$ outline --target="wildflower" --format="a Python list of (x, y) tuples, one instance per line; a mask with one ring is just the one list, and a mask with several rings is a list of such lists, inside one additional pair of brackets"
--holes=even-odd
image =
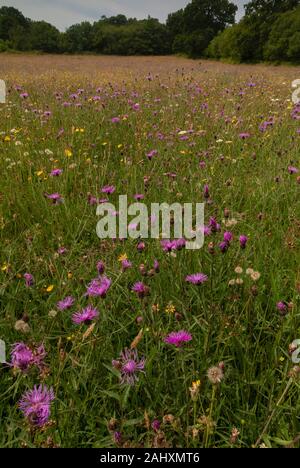
[(288, 308), (286, 303), (282, 301), (281, 301), (279, 302), (278, 302), (276, 306), (281, 315), (286, 315), (288, 311)]
[(146, 247), (144, 242), (139, 242), (137, 246), (138, 253), (139, 251), (140, 253), (144, 251)]
[(157, 150), (151, 150), (151, 151), (147, 153), (147, 156), (149, 160), (150, 160), (159, 153), (158, 152)]
[(239, 134), (239, 137), (244, 140), (250, 137), (250, 133), (244, 132), (243, 132)]
[(151, 424), (151, 426), (154, 431), (154, 432), (158, 432), (160, 428), (161, 424), (159, 420), (155, 419)]
[(111, 286), (111, 280), (109, 279), (105, 276), (101, 277), (103, 278), (97, 278), (91, 281), (91, 282), (88, 286), (86, 294), (88, 296), (95, 297), (99, 296), (103, 298), (107, 296), (106, 295), (108, 291)]
[(68, 157), (72, 157), (73, 154), (71, 150), (69, 149), (65, 149), (65, 156)]
[(122, 443), (122, 436), (121, 432), (117, 431), (115, 431), (113, 435), (114, 441), (116, 445), (121, 445)]
[(31, 366), (36, 365), (41, 369), (44, 365), (44, 359), (46, 355), (45, 349), (43, 345), (41, 345), (35, 349), (32, 349), (24, 343), (15, 343), (13, 347), (11, 354), (11, 363), (12, 367), (19, 369), (25, 373)]
[(182, 346), (183, 344), (192, 340), (192, 335), (186, 331), (184, 330), (182, 330), (178, 332), (173, 332), (171, 333), (164, 339), (165, 343), (171, 344), (178, 348)]
[(54, 393), (52, 388), (49, 389), (45, 386), (40, 385), (39, 387), (36, 386), (31, 390), (25, 393), (19, 403), (19, 406), (25, 417), (28, 419), (29, 423), (35, 426), (40, 427), (44, 426), (48, 421), (50, 416), (51, 410), (51, 403), (55, 398)]
[(75, 301), (75, 299), (71, 296), (67, 296), (67, 297), (57, 303), (57, 308), (61, 311), (66, 310), (72, 307)]
[(231, 432), (230, 441), (231, 444), (235, 444), (236, 443), (238, 438), (240, 434), (239, 430), (235, 427), (234, 427)]
[(124, 272), (128, 269), (130, 269), (132, 267), (132, 263), (127, 259), (125, 261), (124, 259), (121, 263), (123, 273)]
[(192, 386), (189, 389), (192, 400), (195, 401), (197, 399), (200, 389), (201, 385), (201, 381), (199, 380), (192, 382)]
[(248, 241), (248, 237), (244, 235), (241, 235), (239, 239), (241, 248), (244, 249), (246, 248), (246, 245)]
[(32, 286), (33, 286), (34, 282), (34, 280), (33, 275), (29, 273), (25, 273), (24, 276), (25, 282), (25, 286), (28, 288)]
[(232, 233), (228, 231), (226, 232), (225, 232), (223, 237), (224, 241), (225, 242), (229, 244), (232, 241), (233, 237)]
[(168, 314), (174, 314), (176, 310), (175, 306), (171, 303), (170, 303), (166, 306), (165, 311)]
[(109, 185), (107, 185), (103, 187), (101, 191), (103, 193), (109, 194), (113, 194), (115, 191), (115, 187), (111, 185), (111, 186)]
[(54, 205), (56, 205), (62, 203), (63, 203), (64, 200), (62, 196), (58, 193), (54, 193), (52, 194), (45, 194), (45, 197), (52, 201)]
[(136, 293), (138, 296), (138, 297), (142, 298), (148, 295), (150, 291), (149, 287), (147, 286), (142, 282), (136, 282), (132, 288), (132, 291)]
[(208, 199), (210, 196), (209, 190), (209, 186), (206, 184), (204, 187), (203, 191), (203, 195), (205, 199)]
[(239, 266), (238, 265), (235, 269), (235, 273), (238, 274), (242, 274), (243, 272), (243, 268)]
[(188, 275), (186, 278), (186, 282), (188, 282), (192, 284), (197, 285), (201, 284), (207, 281), (208, 279), (207, 275), (206, 275), (202, 273), (195, 273), (197, 274)]
[(86, 325), (90, 324), (93, 320), (97, 318), (99, 314), (98, 310), (90, 305), (79, 312), (76, 312), (72, 317), (73, 324), (74, 323), (79, 325), (82, 323), (86, 324)]
[(63, 170), (61, 169), (53, 169), (50, 174), (51, 177), (56, 177), (60, 176), (63, 172)]
[(213, 367), (208, 370), (207, 375), (208, 378), (210, 382), (214, 385), (220, 384), (224, 377), (222, 366), (220, 364), (217, 366)]
[(158, 273), (159, 273), (160, 269), (160, 265), (158, 261), (156, 260), (154, 260), (154, 265), (153, 267), (155, 272)]
[(297, 174), (299, 171), (296, 167), (290, 166), (289, 165), (288, 170), (291, 175), (293, 174)]
[(254, 271), (251, 275), (250, 274), (252, 280), (254, 281), (258, 281), (260, 279), (261, 275), (259, 272)]
[(212, 232), (214, 233), (220, 231), (221, 228), (220, 223), (219, 225), (214, 217), (211, 217), (209, 223), (209, 227), (211, 231)]
[(219, 245), (219, 247), (222, 253), (226, 253), (229, 247), (229, 243), (225, 241), (222, 241)]
[(105, 271), (105, 265), (103, 261), (99, 261), (97, 264), (97, 270), (99, 274), (99, 275), (103, 275)]
[(120, 257), (119, 255), (118, 261), (121, 262), (124, 260), (127, 260), (128, 258), (126, 252), (124, 255), (123, 253)]
[(30, 329), (30, 326), (23, 320), (19, 320), (15, 323), (14, 327), (16, 331), (21, 331), (23, 333), (29, 333)]
[(54, 287), (54, 285), (50, 285), (46, 288), (46, 292), (47, 292), (49, 293), (53, 291)]
[(137, 349), (131, 349), (125, 348), (125, 350), (120, 353), (119, 359), (112, 362), (113, 367), (119, 370), (121, 374), (121, 383), (124, 384), (134, 385), (138, 380), (138, 375), (139, 371), (144, 373), (145, 362), (145, 358), (139, 359)]

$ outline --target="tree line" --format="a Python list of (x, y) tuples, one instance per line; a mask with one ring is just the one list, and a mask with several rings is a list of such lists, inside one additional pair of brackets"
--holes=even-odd
[(280, 61), (300, 62), (300, 0), (252, 0), (245, 5), (245, 15), (236, 25), (235, 20), (237, 6), (228, 0), (192, 0), (187, 6), (169, 15), (165, 25), (154, 18), (140, 20), (120, 15), (109, 17), (103, 16), (93, 23), (87, 21), (73, 25), (64, 32), (60, 32), (57, 28), (45, 21), (34, 21), (25, 17), (18, 9), (4, 6), (0, 8), (0, 52), (12, 50), (21, 51), (35, 51), (47, 53), (93, 53), (115, 55), (147, 55), (184, 54), (190, 57), (209, 57), (219, 59), (225, 59), (237, 62)]

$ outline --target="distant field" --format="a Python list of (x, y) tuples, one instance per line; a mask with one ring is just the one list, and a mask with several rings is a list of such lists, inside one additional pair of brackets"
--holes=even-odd
[[(300, 67), (234, 65), (171, 57), (33, 56), (4, 54), (0, 56), (0, 78), (7, 83), (7, 103), (0, 106), (0, 339), (6, 343), (6, 364), (0, 364), (0, 447), (13, 447), (299, 447), (300, 422), (299, 373), (296, 339), (300, 339), (300, 107), (292, 103), (292, 81), (300, 77)], [(157, 239), (99, 239), (96, 234), (96, 206), (107, 200), (118, 207), (118, 195), (128, 195), (128, 203), (205, 203), (205, 243), (201, 250), (187, 250), (178, 244)], [(25, 394), (42, 383), (44, 387), (33, 394)]]

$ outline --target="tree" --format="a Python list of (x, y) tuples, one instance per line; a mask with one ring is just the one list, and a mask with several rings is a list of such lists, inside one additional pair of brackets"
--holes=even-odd
[(235, 23), (235, 16), (237, 9), (236, 5), (227, 0), (192, 0), (185, 8), (168, 16), (167, 25), (173, 41), (173, 51), (182, 52), (192, 56), (198, 56), (202, 54), (210, 42), (217, 33), (225, 29), (229, 25)]
[(44, 21), (36, 21), (32, 23), (30, 29), (30, 39), (31, 49), (51, 53), (59, 52), (60, 34), (57, 28), (48, 23)]
[(282, 13), (291, 10), (295, 8), (300, 5), (300, 0), (251, 0), (245, 7), (245, 13), (247, 17), (253, 16), (257, 16), (263, 18), (269, 18), (275, 14)]
[(0, 38), (4, 41), (8, 41), (12, 48), (20, 50), (26, 50), (29, 46), (29, 32), (31, 21), (25, 17), (20, 11), (12, 7), (4, 6), (0, 8)]
[(82, 23), (74, 25), (67, 29), (66, 34), (65, 32), (63, 41), (64, 45), (64, 50), (68, 52), (75, 53), (80, 53), (86, 51), (91, 51), (93, 47), (92, 45), (93, 37), (93, 29), (92, 25), (88, 22), (82, 22)]
[(264, 48), (264, 59), (271, 61), (291, 61), (299, 63), (300, 61), (300, 7), (298, 9), (286, 12), (278, 16), (277, 20), (274, 23), (267, 43)]

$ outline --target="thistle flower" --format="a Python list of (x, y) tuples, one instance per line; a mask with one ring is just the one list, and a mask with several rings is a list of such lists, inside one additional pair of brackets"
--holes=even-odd
[(88, 296), (92, 297), (96, 297), (98, 296), (104, 298), (106, 295), (108, 291), (111, 286), (111, 280), (105, 276), (101, 278), (97, 278), (91, 281), (91, 282), (88, 286), (87, 291), (85, 295)]
[(186, 282), (188, 282), (192, 284), (197, 285), (202, 284), (208, 280), (208, 276), (202, 273), (195, 273), (197, 274), (188, 275), (186, 278)]
[(139, 371), (144, 373), (145, 362), (145, 358), (139, 359), (137, 349), (131, 349), (125, 348), (120, 354), (119, 360), (112, 360), (112, 366), (119, 370), (121, 374), (121, 383), (124, 384), (134, 385), (138, 380), (138, 375)]
[(29, 422), (31, 424), (35, 426), (40, 427), (44, 426), (48, 422), (51, 412), (51, 403), (55, 398), (54, 393), (52, 388), (49, 389), (45, 386), (40, 385), (39, 387), (36, 386), (31, 390), (25, 393), (19, 403), (19, 407)]
[(75, 301), (75, 299), (71, 296), (67, 296), (67, 297), (57, 303), (57, 308), (61, 311), (66, 310), (72, 307)]
[(90, 305), (89, 305), (81, 311), (74, 314), (73, 313), (72, 319), (73, 323), (80, 325), (82, 323), (86, 324), (86, 325), (90, 324), (93, 320), (97, 318), (99, 314), (98, 310)]
[(192, 340), (192, 335), (188, 332), (184, 330), (180, 330), (182, 331), (174, 332), (170, 333), (164, 340), (165, 343), (171, 344), (178, 348), (182, 346), (183, 344)]

